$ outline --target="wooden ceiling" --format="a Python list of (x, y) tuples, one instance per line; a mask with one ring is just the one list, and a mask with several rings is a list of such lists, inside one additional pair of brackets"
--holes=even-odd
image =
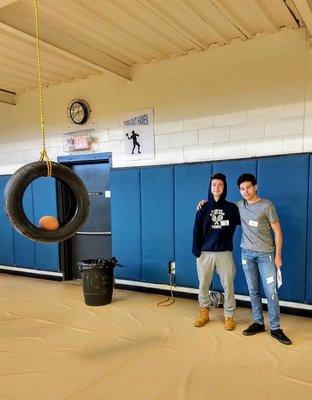
[[(259, 33), (274, 33), (285, 27), (298, 28), (304, 25), (312, 33), (312, 0), (76, 0), (39, 0), (39, 13), (43, 83), (48, 86), (97, 74), (112, 73), (130, 81), (132, 67), (137, 64), (144, 64), (207, 49), (211, 45), (224, 45), (234, 39), (249, 40)], [(33, 0), (0, 0), (0, 101), (14, 104), (15, 100), (14, 94), (34, 89), (37, 85), (34, 9)]]

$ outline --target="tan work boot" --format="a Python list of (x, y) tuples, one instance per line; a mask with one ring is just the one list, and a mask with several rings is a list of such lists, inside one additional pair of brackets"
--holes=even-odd
[(199, 310), (199, 317), (196, 321), (195, 319), (194, 326), (197, 327), (201, 327), (205, 325), (209, 320), (209, 307), (201, 307), (200, 305)]
[(224, 323), (225, 329), (231, 331), (235, 329), (235, 327), (234, 318), (232, 317), (225, 317), (225, 321)]

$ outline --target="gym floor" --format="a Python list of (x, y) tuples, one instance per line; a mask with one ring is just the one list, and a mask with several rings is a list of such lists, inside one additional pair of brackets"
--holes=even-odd
[(174, 304), (168, 307), (158, 307), (157, 302), (163, 300), (165, 296), (120, 290), (115, 290), (112, 304), (93, 308), (85, 305), (81, 285), (74, 282), (55, 282), (0, 274), (0, 297), (1, 301), (0, 322), (0, 400), (121, 400), (156, 400), (271, 399), (298, 399), (303, 400), (312, 398), (312, 324), (310, 318), (282, 314), (282, 327), (295, 343), (291, 346), (284, 346), (269, 336), (268, 331), (251, 337), (244, 337), (241, 332), (251, 321), (251, 309), (239, 308), (236, 312), (237, 328), (232, 333), (223, 329), (223, 309), (212, 309), (210, 322), (202, 328), (193, 328), (193, 321), (197, 314), (197, 301), (178, 298)]

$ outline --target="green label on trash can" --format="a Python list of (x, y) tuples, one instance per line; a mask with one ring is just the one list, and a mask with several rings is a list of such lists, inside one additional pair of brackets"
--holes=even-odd
[(113, 284), (114, 280), (112, 271), (107, 271), (97, 268), (83, 271), (83, 288), (86, 304), (91, 305), (102, 305), (107, 304), (111, 302), (113, 289)]

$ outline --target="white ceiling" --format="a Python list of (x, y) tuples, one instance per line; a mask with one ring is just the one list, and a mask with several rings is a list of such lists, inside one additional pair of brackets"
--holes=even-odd
[[(42, 74), (45, 86), (102, 73), (113, 73), (130, 80), (132, 65), (153, 62), (197, 51), (205, 50), (212, 44), (222, 45), (234, 39), (249, 40), (258, 33), (273, 33), (284, 27), (298, 28), (305, 25), (312, 33), (312, 0), (39, 0), (39, 15), (41, 46)], [(0, 101), (15, 103), (14, 94), (35, 88), (37, 83), (34, 8), (32, 0), (0, 0)]]

